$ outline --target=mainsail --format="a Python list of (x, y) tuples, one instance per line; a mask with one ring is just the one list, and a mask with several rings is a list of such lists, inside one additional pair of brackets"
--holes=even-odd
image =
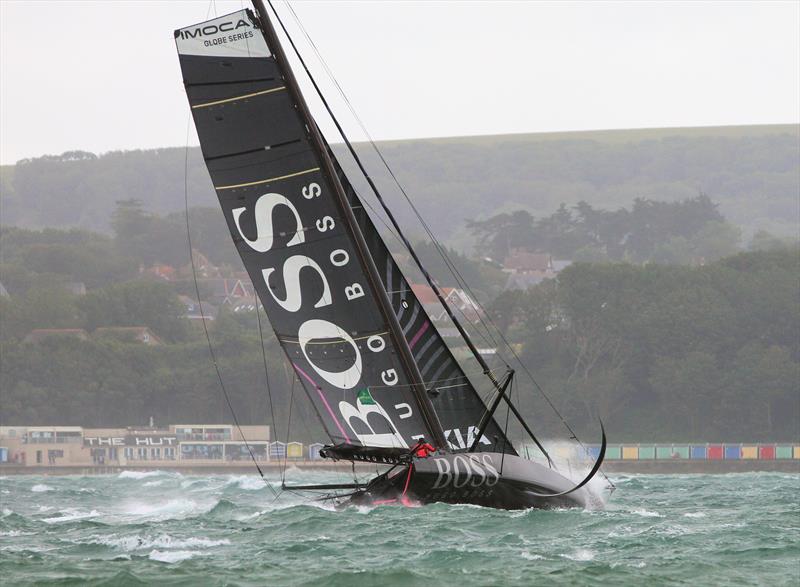
[[(184, 80), (202, 151), (231, 234), (277, 337), (333, 443), (344, 445), (405, 450), (422, 437), (452, 451), (468, 448), (485, 406), (423, 310), (308, 114), (277, 41), (268, 42), (251, 11), (244, 10), (175, 31)], [(478, 447), (488, 450), (514, 452), (499, 427), (492, 421)]]

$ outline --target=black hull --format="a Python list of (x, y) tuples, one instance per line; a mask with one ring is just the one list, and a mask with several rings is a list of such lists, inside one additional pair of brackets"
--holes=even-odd
[(583, 487), (563, 495), (554, 496), (550, 495), (569, 491), (577, 484), (551, 468), (515, 456), (496, 453), (462, 453), (414, 459), (411, 466), (399, 467), (374, 479), (366, 488), (349, 496), (347, 504), (360, 505), (452, 503), (450, 504), (468, 504), (501, 509), (553, 508), (570, 507), (595, 508), (602, 507), (602, 500)]

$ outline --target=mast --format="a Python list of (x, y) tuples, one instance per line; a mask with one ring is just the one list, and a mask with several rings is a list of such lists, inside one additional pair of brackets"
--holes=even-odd
[[(315, 89), (359, 169), (387, 215), (394, 229), (443, 307), (466, 343), (470, 351), (479, 363), (484, 373), (491, 381), (496, 389), (500, 391), (501, 385), (491, 372), (490, 368), (477, 349), (466, 331), (444, 298), (435, 282), (422, 263), (378, 189), (372, 178), (364, 166), (338, 120), (309, 70), (291, 38), (288, 38)], [(263, 5), (263, 0), (254, 0), (254, 5)], [(284, 26), (284, 32), (288, 34)]]
[(353, 238), (357, 254), (367, 271), (368, 278), (382, 314), (388, 326), (393, 341), (400, 354), (400, 358), (412, 382), (411, 387), (428, 428), (433, 435), (432, 443), (443, 450), (447, 450), (448, 446), (443, 430), (429, 397), (421, 374), (394, 312), (388, 295), (381, 283), (380, 275), (356, 220), (319, 130), (305, 101), (287, 58), (283, 51), (275, 29), (269, 17), (263, 0), (253, 0), (253, 6), (258, 16), (267, 42), (284, 73), (284, 81), (297, 106), (302, 117), (306, 122), (311, 142), (321, 161), (325, 172), (334, 188), (336, 199), (346, 225)]
[[(494, 375), (442, 294), (432, 277), (422, 263), (415, 251), (355, 150), (325, 97), (288, 32), (279, 15), (275, 12), (277, 19), (307, 75), (359, 169), (384, 210), (398, 235), (432, 290), (454, 324), (473, 355), (495, 388), (499, 400), (504, 400), (525, 430), (546, 457), (549, 464), (553, 464), (550, 456), (509, 397), (505, 394), (505, 390), (514, 374), (514, 370), (509, 367), (506, 374), (507, 380), (502, 384)], [(492, 409), (485, 408), (479, 427), (482, 433), (496, 408)], [(475, 450), (477, 443), (473, 443), (470, 452)], [(263, 7), (263, 0), (253, 0), (258, 2)], [(268, 0), (273, 10), (272, 1)], [(382, 153), (378, 155), (383, 159)], [(478, 439), (482, 436), (478, 434)]]

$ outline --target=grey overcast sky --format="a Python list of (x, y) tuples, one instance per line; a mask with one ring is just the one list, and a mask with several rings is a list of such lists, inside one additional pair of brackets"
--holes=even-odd
[[(375, 139), (623, 128), (791, 123), (800, 122), (800, 2), (388, 2), (296, 2), (292, 5)], [(112, 150), (185, 145), (188, 112), (172, 35), (173, 29), (240, 9), (241, 1), (183, 1), (23, 2), (0, 0), (0, 160), (4, 165), (23, 158), (81, 148), (98, 153)], [(285, 5), (276, 4), (292, 30), (298, 30)]]

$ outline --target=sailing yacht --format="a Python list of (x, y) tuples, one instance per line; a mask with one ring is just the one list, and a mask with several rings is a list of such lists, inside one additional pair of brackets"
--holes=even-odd
[[(281, 347), (331, 441), (319, 454), (328, 459), (385, 464), (388, 469), (365, 484), (301, 486), (294, 489), (344, 491), (342, 498), (351, 503), (466, 503), (505, 509), (589, 505), (595, 500), (586, 485), (599, 469), (605, 450), (605, 433), (600, 455), (589, 474), (577, 484), (548, 463), (542, 464), (520, 457), (493, 415), (504, 403), (547, 456), (546, 452), (510, 398), (514, 370), (497, 373), (491, 370), (409, 243), (388, 207), (386, 214), (494, 389), (491, 401), (485, 403), (423, 309), (310, 112), (275, 26), (280, 17), (255, 0), (252, 10), (246, 9), (174, 31), (183, 80), (206, 164), (233, 239)], [(355, 161), (382, 207), (386, 204), (334, 117)], [(418, 449), (428, 443), (434, 452)]]

